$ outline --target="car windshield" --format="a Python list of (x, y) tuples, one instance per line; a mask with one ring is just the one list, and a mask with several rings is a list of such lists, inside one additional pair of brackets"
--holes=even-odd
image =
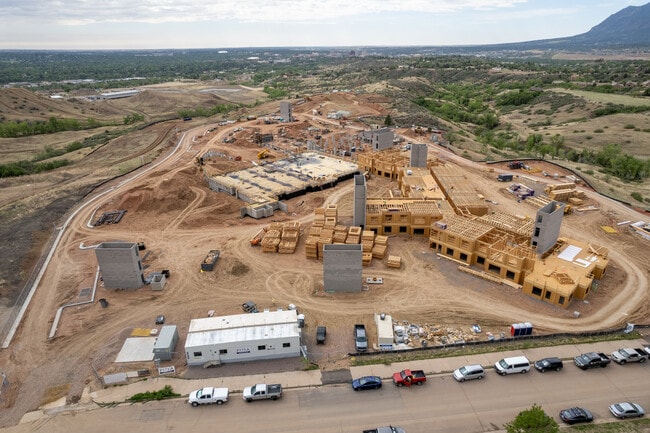
[(461, 367), (459, 370), (459, 371), (461, 374), (462, 375), (466, 375), (468, 374), (468, 370), (465, 367)]
[(508, 367), (508, 366), (507, 362), (503, 359), (499, 361), (499, 364), (503, 369), (507, 369)]
[(548, 360), (544, 359), (542, 361), (541, 359), (541, 364), (544, 366), (549, 366), (550, 364), (550, 362)]
[(362, 377), (359, 381), (360, 384), (362, 385), (367, 383), (372, 382), (372, 378), (366, 377)]

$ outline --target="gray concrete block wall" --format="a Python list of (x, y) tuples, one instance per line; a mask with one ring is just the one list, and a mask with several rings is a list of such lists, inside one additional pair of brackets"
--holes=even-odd
[(412, 167), (426, 167), (427, 165), (428, 148), (426, 144), (411, 144), (410, 165)]
[(98, 245), (95, 249), (96, 257), (101, 271), (104, 287), (110, 289), (132, 289), (142, 287), (144, 283), (143, 267), (139, 256), (137, 243), (119, 242), (105, 242)]
[(336, 292), (360, 292), (362, 289), (362, 244), (342, 245), (326, 244), (324, 247), (323, 268), (324, 280), (324, 290)]
[(353, 220), (353, 226), (358, 226), (365, 227), (366, 223), (366, 206), (367, 190), (365, 177), (363, 174), (354, 176), (354, 197)]
[(535, 222), (531, 239), (531, 245), (536, 247), (536, 252), (539, 256), (543, 254), (555, 245), (559, 236), (564, 212), (564, 202), (558, 206), (558, 202), (553, 201), (541, 208), (540, 208), (536, 215)]

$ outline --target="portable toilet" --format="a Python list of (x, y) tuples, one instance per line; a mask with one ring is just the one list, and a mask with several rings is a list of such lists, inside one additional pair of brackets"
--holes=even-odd
[(154, 346), (153, 350), (154, 358), (163, 361), (168, 361), (172, 359), (175, 348), (179, 338), (178, 330), (176, 325), (169, 325), (162, 327)]

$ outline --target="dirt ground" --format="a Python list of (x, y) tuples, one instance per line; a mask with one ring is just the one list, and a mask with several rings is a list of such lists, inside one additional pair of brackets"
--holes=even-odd
[[(303, 236), (294, 255), (270, 254), (250, 245), (249, 238), (272, 221), (300, 221), (305, 234), (312, 220), (314, 208), (337, 203), (340, 224), (352, 224), (352, 181), (343, 182), (333, 188), (288, 200), (289, 211), (265, 220), (239, 217), (243, 203), (231, 196), (211, 191), (204, 179), (205, 172), (219, 173), (250, 165), (260, 147), (248, 141), (252, 132), (277, 132), (283, 127), (286, 138), (309, 136), (308, 126), (339, 131), (360, 129), (364, 125), (338, 122), (312, 115), (314, 108), (330, 106), (351, 111), (353, 116), (385, 116), (383, 101), (343, 94), (315, 98), (293, 109), (298, 121), (291, 125), (265, 125), (258, 119), (227, 126), (200, 125), (176, 135), (179, 147), (168, 146), (155, 163), (105, 184), (88, 196), (64, 231), (42, 281), (10, 347), (0, 353), (0, 365), (6, 370), (11, 386), (3, 394), (0, 426), (16, 423), (24, 413), (55, 397), (66, 396), (71, 403), (78, 400), (84, 387), (101, 387), (98, 375), (153, 367), (152, 363), (120, 364), (113, 363), (122, 343), (135, 327), (153, 328), (156, 315), (165, 314), (167, 323), (179, 326), (178, 354), (171, 363), (184, 378), (207, 374), (234, 374), (234, 369), (187, 370), (182, 351), (190, 319), (205, 317), (211, 309), (218, 315), (240, 314), (242, 303), (251, 299), (262, 309), (296, 305), (306, 318), (304, 333), (310, 360), (326, 371), (347, 367), (349, 352), (353, 351), (352, 324), (366, 323), (371, 341), (375, 340), (373, 314), (386, 311), (396, 320), (465, 330), (475, 322), (491, 333), (507, 332), (511, 323), (531, 321), (539, 332), (594, 330), (621, 326), (626, 322), (649, 322), (647, 275), (650, 269), (645, 251), (649, 244), (615, 222), (644, 219), (642, 215), (588, 191), (589, 201), (600, 210), (571, 214), (564, 220), (562, 234), (608, 247), (612, 261), (607, 274), (585, 303), (574, 302), (567, 311), (533, 299), (507, 286), (498, 285), (458, 272), (455, 263), (436, 257), (428, 247), (428, 239), (405, 236), (390, 236), (389, 254), (402, 256), (402, 269), (391, 269), (378, 259), (363, 270), (364, 277), (382, 277), (384, 282), (358, 294), (333, 294), (322, 291), (322, 262), (305, 257)], [(96, 270), (95, 252), (80, 247), (116, 240), (144, 243), (145, 273), (169, 268), (171, 275), (163, 291), (151, 291), (149, 287), (128, 291), (98, 290), (94, 299), (105, 298), (110, 305), (106, 308), (95, 302), (64, 309), (55, 337), (47, 339), (58, 307), (90, 299), (80, 291), (92, 286)], [(537, 209), (525, 203), (518, 203), (482, 164), (474, 164), (430, 145), (430, 154), (450, 164), (462, 164), (467, 177), (495, 211), (532, 216)], [(127, 210), (119, 224), (94, 227), (90, 224), (102, 211)], [(368, 179), (369, 197), (385, 196), (397, 185), (379, 177)], [(213, 272), (198, 271), (208, 249), (220, 248), (221, 256)], [(327, 345), (315, 346), (315, 326), (328, 326)], [(200, 168), (195, 158), (210, 149), (227, 156), (213, 158)], [(272, 154), (277, 157), (292, 145), (279, 139)], [(549, 168), (540, 166), (538, 172), (525, 175), (541, 183), (549, 181), (540, 172)], [(619, 234), (605, 234), (602, 224), (619, 228)], [(229, 135), (237, 138), (233, 144), (222, 142)]]

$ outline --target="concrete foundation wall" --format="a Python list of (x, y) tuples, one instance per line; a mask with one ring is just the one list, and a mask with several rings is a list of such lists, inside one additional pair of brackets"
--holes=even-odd
[(325, 291), (342, 292), (360, 292), (362, 289), (362, 244), (351, 244), (341, 245), (327, 244), (323, 246), (323, 252), (324, 256), (323, 261), (324, 287)]

